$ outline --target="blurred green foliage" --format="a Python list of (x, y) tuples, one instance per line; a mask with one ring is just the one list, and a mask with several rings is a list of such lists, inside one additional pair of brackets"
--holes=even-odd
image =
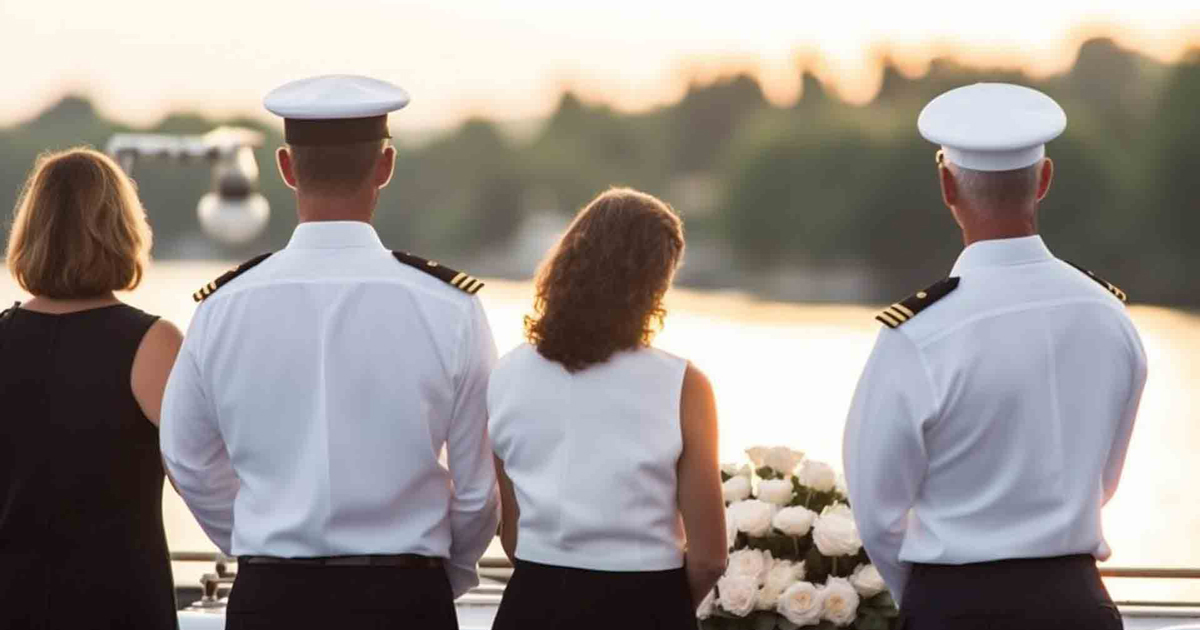
[[(375, 222), (386, 243), (456, 264), (469, 263), (483, 252), (504, 252), (530, 213), (552, 211), (568, 216), (609, 185), (629, 185), (666, 198), (683, 213), (691, 242), (707, 244), (691, 253), (722, 258), (707, 264), (721, 273), (682, 275), (684, 283), (778, 293), (779, 284), (762, 283), (764, 277), (787, 278), (794, 269), (810, 275), (855, 268), (872, 278), (860, 298), (886, 302), (945, 276), (961, 246), (956, 227), (941, 203), (933, 165), (934, 149), (916, 131), (916, 117), (926, 102), (946, 89), (978, 81), (1017, 81), (1035, 86), (1057, 99), (1068, 112), (1068, 131), (1047, 147), (1056, 164), (1056, 182), (1042, 209), (1042, 231), (1056, 254), (1090, 268), (1124, 288), (1135, 301), (1200, 305), (1195, 275), (1200, 266), (1200, 53), (1170, 67), (1116, 46), (1106, 39), (1085, 43), (1071, 72), (1037, 81), (1014, 73), (969, 69), (945, 60), (935, 61), (926, 76), (911, 80), (887, 66), (879, 97), (866, 106), (850, 106), (829, 95), (812, 76), (803, 76), (803, 96), (793, 108), (768, 105), (754, 79), (742, 75), (691, 88), (679, 103), (649, 112), (629, 115), (564, 94), (555, 112), (531, 135), (518, 139), (503, 126), (475, 118), (419, 146), (397, 139), (400, 158), (392, 186), (385, 194)], [(285, 244), (294, 224), (291, 195), (274, 172), (273, 150), (281, 141), (277, 132), (251, 120), (214, 121), (191, 115), (172, 115), (148, 132), (203, 133), (219, 123), (249, 126), (269, 133), (267, 144), (258, 151), (262, 190), (274, 209), (268, 231), (251, 245), (230, 249), (203, 239), (195, 215), (196, 201), (211, 185), (204, 171), (144, 162), (134, 172), (156, 233), (156, 257), (244, 258)], [(24, 125), (0, 130), (0, 192), (14, 200), (37, 153), (83, 143), (101, 147), (113, 133), (130, 130), (98, 116), (86, 99), (71, 96)], [(496, 270), (472, 269), (485, 276)]]

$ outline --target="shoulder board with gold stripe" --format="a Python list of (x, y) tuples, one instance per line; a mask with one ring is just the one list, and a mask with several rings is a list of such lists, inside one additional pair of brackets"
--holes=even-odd
[(1128, 296), (1118, 287), (1098, 276), (1091, 271), (1069, 261), (1063, 261), (1075, 268), (1102, 286), (1123, 303), (1128, 303)]
[(876, 315), (875, 319), (892, 329), (898, 327), (915, 316), (929, 306), (949, 294), (958, 286), (960, 279), (956, 277), (951, 277), (940, 281), (923, 290), (918, 292), (899, 302), (893, 304)]
[(272, 254), (264, 253), (249, 260), (233, 268), (207, 284), (193, 294), (193, 299), (199, 303), (211, 295), (222, 286), (260, 263)]
[(474, 295), (484, 286), (483, 282), (472, 276), (441, 265), (436, 262), (413, 255), (407, 252), (393, 251), (393, 256), (401, 263), (417, 269), (435, 277), (469, 294)]

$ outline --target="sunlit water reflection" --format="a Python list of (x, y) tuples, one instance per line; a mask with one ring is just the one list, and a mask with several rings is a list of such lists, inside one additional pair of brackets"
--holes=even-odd
[[(785, 443), (838, 466), (843, 421), (857, 378), (878, 330), (871, 308), (852, 306), (798, 305), (759, 302), (736, 294), (675, 291), (669, 298), (667, 324), (656, 345), (692, 360), (710, 376), (716, 390), (721, 421), (721, 453), (724, 460), (739, 459), (747, 446), (763, 443)], [(1200, 381), (1200, 317), (1169, 309), (1135, 306), (1130, 310), (1141, 332), (1149, 359), (1150, 373), (1121, 488), (1103, 516), (1107, 535), (1114, 552), (1110, 565), (1200, 567), (1200, 506), (1196, 489), (1200, 474), (1200, 458), (1193, 456), (1200, 443), (1200, 413), (1194, 392)], [(125, 299), (142, 309), (165, 316), (185, 329), (194, 308), (191, 292), (225, 270), (226, 265), (207, 263), (158, 263), (151, 270), (142, 288)], [(492, 281), (481, 294), (501, 353), (521, 343), (521, 317), (528, 312), (532, 294), (529, 283)], [(177, 550), (213, 549), (176, 494), (168, 488), (165, 493), (165, 512), (171, 547)], [(1162, 582), (1141, 583), (1111, 580), (1113, 595), (1125, 598), (1185, 597), (1200, 601), (1200, 587)], [(176, 565), (178, 581), (192, 584), (207, 567)], [(24, 299), (8, 277), (0, 278), (0, 299)]]

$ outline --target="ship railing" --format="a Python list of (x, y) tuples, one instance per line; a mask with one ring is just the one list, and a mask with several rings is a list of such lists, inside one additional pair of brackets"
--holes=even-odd
[[(194, 604), (201, 607), (219, 605), (219, 598), (235, 580), (237, 574), (229, 570), (229, 565), (236, 563), (236, 559), (217, 552), (180, 551), (171, 553), (171, 560), (175, 562), (205, 562), (214, 564), (214, 572), (204, 574), (200, 581), (201, 599)], [(457, 601), (463, 605), (481, 604), (486, 605), (497, 603), (512, 573), (512, 565), (507, 558), (484, 557), (478, 565), (482, 583)], [(1200, 618), (1200, 601), (1119, 600), (1115, 602), (1125, 616), (1132, 617), (1146, 616), (1161, 617)], [(1100, 566), (1101, 577), (1117, 579), (1200, 580), (1200, 568), (1128, 567)]]

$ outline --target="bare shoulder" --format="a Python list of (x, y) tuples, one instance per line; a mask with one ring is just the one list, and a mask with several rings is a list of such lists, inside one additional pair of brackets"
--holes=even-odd
[(138, 352), (147, 351), (152, 353), (161, 352), (166, 352), (173, 355), (178, 352), (183, 340), (183, 335), (179, 328), (167, 319), (160, 318), (149, 328), (143, 338)]
[(169, 371), (181, 347), (183, 339), (183, 334), (173, 323), (168, 320), (160, 318), (152, 324), (142, 338), (134, 358), (132, 377), (136, 388), (140, 381), (146, 378), (154, 379), (153, 374), (164, 371)]
[(141, 342), (134, 358), (131, 376), (131, 384), (134, 396), (147, 419), (153, 424), (158, 425), (164, 389), (182, 343), (183, 335), (173, 323), (164, 319), (159, 319), (148, 329)]
[(713, 392), (711, 383), (707, 375), (691, 362), (689, 361), (687, 365), (683, 380), (682, 394), (684, 401), (690, 398), (700, 398), (711, 397)]
[(716, 408), (714, 392), (710, 381), (706, 374), (689, 361), (684, 375), (680, 403), (680, 417), (681, 427), (685, 437), (690, 434), (697, 435), (702, 435), (715, 432), (716, 422)]

